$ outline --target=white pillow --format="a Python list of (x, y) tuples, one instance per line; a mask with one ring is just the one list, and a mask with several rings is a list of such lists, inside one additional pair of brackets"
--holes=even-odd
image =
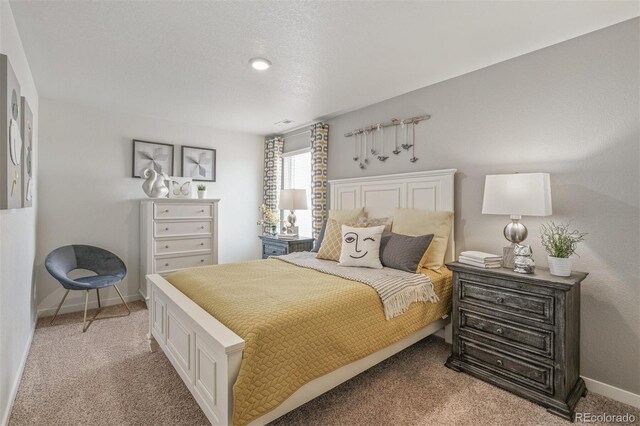
[(379, 226), (363, 228), (351, 227), (346, 225), (342, 225), (342, 245), (339, 263), (340, 266), (348, 266), (374, 268), (379, 269), (383, 268), (380, 259), (379, 251), (380, 247), (381, 237), (384, 230), (384, 226)]

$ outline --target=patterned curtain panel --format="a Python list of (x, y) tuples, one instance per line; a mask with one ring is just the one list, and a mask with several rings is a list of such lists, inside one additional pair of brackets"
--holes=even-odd
[[(281, 188), (282, 158), (284, 143), (284, 139), (279, 136), (265, 139), (264, 165), (263, 188), (263, 201), (267, 208), (273, 211), (277, 209), (279, 193)], [(271, 232), (270, 225), (263, 225), (263, 232), (267, 233)]]
[(328, 214), (327, 197), (327, 176), (328, 154), (328, 141), (329, 125), (324, 123), (317, 123), (311, 126), (311, 168), (312, 172), (311, 181), (311, 185), (312, 221), (313, 237), (318, 238), (323, 224)]

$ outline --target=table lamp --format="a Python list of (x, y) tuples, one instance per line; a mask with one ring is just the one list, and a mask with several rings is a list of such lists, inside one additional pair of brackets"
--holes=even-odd
[(295, 225), (296, 219), (295, 210), (304, 210), (308, 209), (307, 198), (305, 189), (282, 189), (280, 193), (280, 199), (278, 207), (281, 210), (289, 210), (290, 212), (287, 219), (290, 225), (287, 229), (287, 233), (292, 234), (297, 234), (297, 228)]
[[(482, 213), (489, 214), (510, 215), (512, 222), (506, 225), (503, 232), (506, 239), (511, 242), (511, 246), (503, 248), (503, 267), (510, 268), (516, 266), (514, 260), (514, 251), (517, 245), (526, 239), (528, 234), (527, 228), (520, 221), (522, 216), (548, 216), (552, 214), (552, 205), (550, 185), (550, 177), (548, 173), (518, 173), (514, 174), (486, 175)], [(516, 267), (516, 272), (533, 272), (520, 269)]]

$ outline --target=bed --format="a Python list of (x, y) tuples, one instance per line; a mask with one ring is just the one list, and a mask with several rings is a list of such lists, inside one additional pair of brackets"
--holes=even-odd
[[(192, 269), (167, 279), (158, 275), (146, 276), (150, 293), (150, 329), (149, 338), (152, 349), (161, 347), (212, 424), (266, 424), (431, 334), (441, 331), (448, 323), (447, 313), (450, 305), (450, 277), (446, 272), (428, 273), (441, 300), (436, 304), (415, 304), (402, 316), (376, 326), (377, 343), (368, 345), (352, 336), (342, 342), (330, 342), (338, 348), (348, 345), (353, 352), (347, 363), (333, 363), (326, 356), (311, 370), (285, 372), (274, 362), (280, 349), (283, 359), (291, 347), (305, 348), (313, 346), (314, 337), (291, 341), (293, 346), (281, 348), (275, 343), (260, 339), (260, 333), (244, 326), (243, 317), (252, 323), (251, 316), (258, 308), (243, 311), (244, 300), (230, 292), (232, 288), (247, 286), (244, 292), (265, 300), (278, 287), (266, 288), (261, 296), (260, 288), (250, 287), (251, 276), (259, 275), (284, 278), (287, 274), (302, 276), (303, 281), (346, 291), (338, 294), (331, 303), (323, 299), (315, 303), (311, 283), (306, 308), (295, 311), (298, 315), (313, 306), (323, 307), (317, 315), (329, 318), (332, 314), (340, 314), (336, 328), (346, 329), (349, 323), (336, 305), (338, 301), (363, 307), (358, 312), (366, 314), (381, 308), (375, 294), (367, 293), (371, 288), (337, 277), (319, 279), (321, 272), (304, 270), (276, 258), (242, 264)], [(433, 171), (331, 181), (331, 209), (366, 208), (370, 215), (378, 217), (391, 215), (396, 207), (419, 208), (434, 210), (453, 210), (454, 170)], [(295, 376), (296, 372), (306, 377), (281, 391), (279, 385), (265, 387), (263, 381), (279, 374)], [(221, 290), (202, 296), (207, 284), (215, 274), (224, 275), (217, 280)], [(453, 260), (453, 231), (449, 241), (446, 260)], [(275, 306), (287, 297), (287, 291), (283, 291), (280, 300), (275, 296), (267, 301)], [(330, 326), (311, 323), (306, 331), (317, 329)], [(237, 411), (234, 418), (234, 386), (236, 382)], [(247, 377), (248, 371), (260, 370), (262, 375)], [(299, 357), (312, 360), (313, 353), (301, 353)], [(265, 318), (271, 311), (263, 306)], [(351, 302), (347, 297), (357, 297), (358, 302)], [(280, 321), (275, 313), (271, 323)], [(254, 400), (267, 397), (271, 398), (264, 402)], [(295, 287), (289, 287), (290, 292), (295, 293)], [(296, 304), (298, 299), (287, 301)]]

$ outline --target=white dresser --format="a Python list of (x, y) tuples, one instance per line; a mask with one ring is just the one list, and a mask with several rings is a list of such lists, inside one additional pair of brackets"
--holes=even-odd
[(163, 276), (181, 269), (192, 267), (217, 264), (217, 233), (218, 199), (178, 199), (159, 198), (140, 201), (140, 293), (148, 302), (148, 293), (145, 275), (157, 273)]

